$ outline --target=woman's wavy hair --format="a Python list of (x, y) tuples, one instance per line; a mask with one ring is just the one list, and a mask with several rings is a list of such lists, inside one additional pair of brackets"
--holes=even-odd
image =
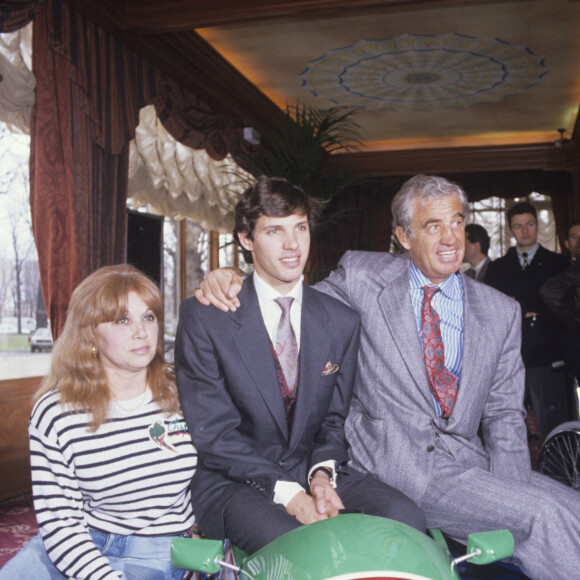
[(156, 353), (147, 370), (147, 380), (154, 399), (165, 413), (179, 412), (179, 405), (173, 370), (165, 361), (163, 335), (163, 300), (159, 289), (155, 283), (135, 267), (125, 264), (104, 267), (89, 275), (74, 291), (71, 298), (64, 327), (54, 346), (50, 370), (36, 395), (36, 399), (52, 389), (59, 391), (62, 405), (70, 405), (74, 410), (87, 412), (92, 416), (91, 429), (95, 432), (107, 417), (111, 395), (104, 368), (95, 348), (97, 344), (95, 330), (100, 323), (116, 321), (127, 313), (129, 293), (136, 292), (158, 319), (159, 332)]

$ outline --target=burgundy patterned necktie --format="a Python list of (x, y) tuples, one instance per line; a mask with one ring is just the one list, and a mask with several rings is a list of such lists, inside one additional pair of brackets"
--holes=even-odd
[(290, 309), (294, 298), (290, 297), (283, 297), (275, 300), (282, 310), (277, 332), (275, 350), (285, 377), (288, 389), (292, 392), (296, 387), (298, 371), (298, 347), (294, 331), (291, 324), (290, 315)]
[(440, 330), (440, 318), (430, 302), (439, 288), (434, 286), (423, 286), (424, 297), (421, 314), (421, 320), (424, 359), (428, 378), (432, 390), (442, 409), (442, 417), (447, 418), (451, 415), (457, 394), (457, 378), (444, 367), (444, 347)]

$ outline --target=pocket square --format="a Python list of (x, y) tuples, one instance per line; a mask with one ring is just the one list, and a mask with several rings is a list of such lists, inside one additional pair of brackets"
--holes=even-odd
[(328, 361), (325, 365), (323, 370), (322, 375), (329, 375), (335, 373), (340, 369), (339, 365), (331, 361)]

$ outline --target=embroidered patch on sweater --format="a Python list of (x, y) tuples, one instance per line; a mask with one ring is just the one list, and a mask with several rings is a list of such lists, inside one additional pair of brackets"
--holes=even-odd
[(155, 421), (148, 429), (149, 439), (158, 447), (178, 454), (179, 452), (174, 444), (185, 440), (188, 435), (187, 426), (185, 421), (175, 419), (166, 425), (164, 421), (160, 420)]

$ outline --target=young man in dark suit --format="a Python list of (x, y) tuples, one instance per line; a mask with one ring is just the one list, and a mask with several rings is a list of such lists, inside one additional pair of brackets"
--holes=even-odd
[(547, 250), (537, 242), (538, 228), (536, 209), (531, 203), (523, 202), (515, 205), (509, 209), (506, 216), (510, 230), (516, 241), (516, 246), (509, 249), (506, 254), (489, 265), (486, 277), (486, 283), (518, 301), (522, 311), (522, 357), (526, 370), (526, 388), (536, 415), (542, 440), (555, 427), (568, 419), (566, 378), (560, 368), (552, 364), (562, 360), (558, 345), (559, 322), (547, 307), (540, 295), (540, 289), (547, 280), (567, 268), (568, 262), (565, 256)]
[(360, 317), (347, 306), (304, 285), (301, 278), (309, 253), (310, 233), (322, 208), (319, 203), (285, 180), (263, 177), (245, 191), (236, 207), (234, 234), (248, 262), (254, 264), (254, 274), (247, 279), (240, 295), (242, 305), (235, 313), (206, 308), (191, 298), (182, 304), (176, 342), (176, 372), (182, 408), (199, 455), (199, 464), (192, 483), (192, 503), (201, 530), (211, 538), (228, 538), (250, 553), (298, 526), (336, 515), (344, 509), (393, 518), (424, 530), (424, 513), (405, 495), (368, 474), (359, 473), (346, 465), (348, 457), (344, 428), (355, 377), (360, 330)]

